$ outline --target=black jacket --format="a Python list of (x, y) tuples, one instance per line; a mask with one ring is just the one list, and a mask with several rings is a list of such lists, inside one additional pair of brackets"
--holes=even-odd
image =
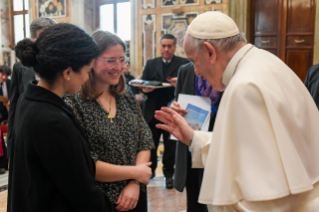
[[(175, 167), (176, 165), (175, 172), (174, 188), (182, 193), (186, 183), (187, 173), (187, 163), (188, 159), (187, 158), (189, 153), (188, 146), (183, 143), (179, 141), (176, 144)], [(188, 63), (188, 64), (181, 66), (178, 73), (178, 79), (175, 92), (175, 96), (178, 101), (178, 94), (183, 94), (196, 95), (196, 90), (195, 81), (196, 77), (194, 71), (193, 63)], [(215, 123), (216, 115), (213, 111), (211, 115), (209, 127), (209, 131), (212, 131)], [(223, 93), (221, 93), (218, 101), (215, 106), (218, 108)]]
[[(3, 105), (0, 108), (0, 122), (7, 120), (8, 120), (8, 112), (6, 108), (4, 103), (0, 103)], [(7, 91), (7, 97), (9, 100), (10, 96), (10, 90), (11, 80), (9, 79), (7, 79), (5, 83)]]
[(14, 142), (11, 151), (8, 196), (8, 212), (86, 212), (90, 211), (99, 212), (113, 211), (111, 203), (108, 199), (95, 185), (94, 174), (95, 176), (95, 165), (91, 157), (88, 143), (86, 140), (80, 124), (71, 109), (66, 105), (62, 99), (53, 93), (41, 87), (31, 84), (29, 84), (24, 94), (20, 98), (16, 110), (16, 117), (19, 117), (19, 122), (14, 122), (13, 138)]
[(24, 66), (20, 63), (15, 63), (13, 67), (13, 71), (11, 79), (11, 86), (9, 90), (10, 107), (8, 117), (8, 128), (7, 141), (8, 153), (8, 157), (10, 156), (10, 152), (12, 140), (12, 130), (14, 122), (16, 106), (17, 106), (18, 99), (24, 92), (28, 85), (30, 81), (35, 79), (35, 75), (33, 69)]
[[(143, 110), (144, 118), (148, 124), (153, 118), (155, 111), (159, 105), (162, 106), (166, 106), (174, 97), (174, 93), (175, 87), (169, 88), (156, 89), (152, 92), (146, 93), (147, 97), (144, 101)], [(168, 82), (164, 76), (163, 71), (163, 61), (162, 57), (158, 57), (153, 59), (148, 60), (143, 72), (142, 79), (145, 80), (159, 81), (164, 82)], [(182, 58), (175, 55), (172, 59), (168, 69), (167, 76), (173, 77), (177, 77), (177, 73), (180, 66), (189, 62), (186, 58)]]
[(309, 68), (306, 79), (305, 80), (305, 85), (309, 91), (315, 102), (319, 110), (319, 64), (318, 64)]

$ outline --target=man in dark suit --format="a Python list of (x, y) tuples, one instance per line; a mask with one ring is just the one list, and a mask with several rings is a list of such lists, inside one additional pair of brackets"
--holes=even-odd
[[(0, 95), (9, 99), (10, 97), (10, 90), (11, 80), (7, 77), (11, 75), (11, 69), (10, 67), (6, 65), (2, 65), (1, 67), (0, 65)], [(7, 149), (4, 143), (3, 130), (0, 134), (0, 150), (1, 154), (0, 159), (0, 174), (4, 174), (6, 169), (8, 168)], [(4, 121), (8, 119), (8, 112), (5, 104), (1, 102), (0, 105), (0, 122)]]
[(319, 64), (316, 64), (309, 68), (306, 79), (305, 80), (305, 85), (309, 91), (315, 102), (319, 110)]
[[(10, 106), (8, 118), (8, 132), (7, 137), (8, 157), (10, 156), (10, 152), (12, 139), (12, 130), (14, 122), (15, 112), (19, 96), (23, 94), (26, 88), (30, 81), (37, 79), (32, 68), (25, 67), (19, 62), (14, 64), (13, 68), (11, 88), (10, 91)], [(56, 21), (50, 18), (46, 17), (38, 17), (31, 23), (30, 28), (31, 37), (34, 41), (38, 37), (42, 30), (48, 27), (57, 23)]]
[[(10, 67), (6, 65), (2, 65), (1, 67), (0, 65), (0, 95), (9, 99), (10, 97), (10, 92), (11, 80), (7, 77), (11, 75), (11, 69)], [(8, 119), (8, 112), (4, 104), (2, 103), (0, 103), (0, 122), (1, 122)]]
[(147, 97), (144, 102), (143, 109), (144, 117), (152, 132), (156, 149), (152, 150), (151, 153), (152, 171), (154, 177), (157, 164), (157, 149), (159, 142), (160, 136), (163, 135), (164, 143), (163, 166), (163, 172), (166, 179), (166, 188), (171, 189), (173, 188), (173, 182), (175, 153), (176, 142), (169, 140), (169, 133), (161, 129), (157, 129), (155, 125), (159, 123), (154, 117), (155, 110), (158, 110), (173, 100), (174, 96), (174, 91), (177, 79), (177, 73), (180, 66), (189, 62), (188, 60), (174, 55), (176, 47), (176, 39), (173, 35), (165, 34), (160, 37), (160, 45), (161, 57), (148, 60), (143, 72), (142, 79), (147, 80), (164, 82), (168, 82), (172, 83), (173, 87), (159, 89), (143, 88), (143, 92), (147, 94)]

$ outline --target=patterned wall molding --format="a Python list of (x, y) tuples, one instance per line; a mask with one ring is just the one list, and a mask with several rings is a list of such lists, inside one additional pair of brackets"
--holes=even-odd
[(221, 4), (224, 2), (221, 0), (205, 0), (205, 4)]
[(156, 0), (142, 0), (142, 9), (151, 9), (156, 8)]
[(142, 59), (142, 63), (143, 67), (144, 67), (148, 59), (150, 59), (156, 57), (156, 43), (157, 45), (156, 38), (156, 15), (154, 14), (149, 14), (147, 15), (143, 15), (142, 18), (142, 52), (143, 50)]
[(199, 5), (199, 0), (161, 0), (161, 7), (166, 7), (183, 6), (190, 6)]
[(161, 28), (162, 34), (167, 34), (165, 33), (173, 34), (177, 39), (176, 50), (175, 55), (182, 57), (185, 57), (184, 49), (183, 48), (184, 36), (186, 32), (188, 26), (194, 19), (198, 14), (198, 12), (188, 12), (181, 14), (165, 13), (161, 15), (161, 24), (162, 22)]

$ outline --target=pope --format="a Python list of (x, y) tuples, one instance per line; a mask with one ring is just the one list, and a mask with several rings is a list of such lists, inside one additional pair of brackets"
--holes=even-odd
[(213, 88), (224, 92), (219, 108), (215, 124), (214, 133), (193, 131), (179, 113), (165, 107), (155, 113), (155, 117), (167, 125), (160, 124), (156, 126), (170, 132), (182, 142), (190, 146), (193, 168), (205, 168), (199, 202), (209, 206), (210, 211), (219, 212), (231, 212), (235, 211), (248, 212), (274, 211), (279, 212), (319, 212), (319, 115), (317, 107), (303, 83), (289, 67), (274, 55), (249, 44), (232, 19), (223, 13), (217, 12), (207, 12), (196, 17), (188, 27), (184, 43), (184, 49), (187, 56), (194, 64), (195, 74), (203, 76)]

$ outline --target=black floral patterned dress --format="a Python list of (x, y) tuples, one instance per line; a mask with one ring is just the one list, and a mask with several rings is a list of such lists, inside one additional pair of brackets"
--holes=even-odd
[[(128, 90), (121, 96), (116, 96), (116, 115), (113, 119), (113, 123), (107, 118), (108, 114), (96, 100), (90, 101), (84, 101), (81, 97), (80, 92), (74, 95), (65, 95), (64, 100), (73, 110), (85, 131), (91, 150), (92, 158), (96, 161), (98, 160), (112, 164), (119, 165), (135, 165), (137, 153), (143, 150), (149, 150), (154, 148), (151, 132), (143, 117), (139, 104)], [(130, 180), (126, 180), (122, 181), (108, 183), (100, 182), (96, 182), (96, 184), (110, 199), (115, 205), (121, 192)], [(146, 192), (146, 186), (141, 184), (141, 191)]]

